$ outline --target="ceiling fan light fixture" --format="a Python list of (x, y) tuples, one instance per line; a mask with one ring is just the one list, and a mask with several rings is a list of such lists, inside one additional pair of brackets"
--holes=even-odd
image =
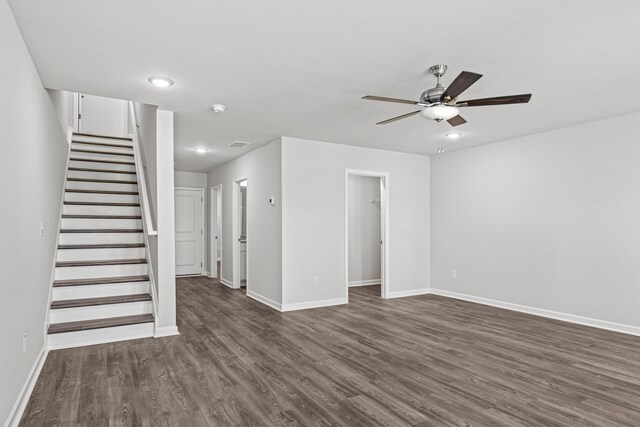
[(423, 117), (429, 119), (438, 121), (447, 120), (451, 119), (459, 114), (459, 108), (452, 106), (442, 104), (424, 108), (420, 113)]

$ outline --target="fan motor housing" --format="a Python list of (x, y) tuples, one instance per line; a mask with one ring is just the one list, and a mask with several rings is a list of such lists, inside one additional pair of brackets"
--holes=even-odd
[(443, 94), (445, 90), (442, 85), (438, 84), (435, 88), (429, 89), (423, 92), (419, 100), (423, 103), (430, 104), (440, 102)]

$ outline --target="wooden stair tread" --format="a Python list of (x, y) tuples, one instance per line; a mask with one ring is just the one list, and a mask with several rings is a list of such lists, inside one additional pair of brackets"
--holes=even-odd
[(60, 229), (59, 233), (142, 233), (144, 229)]
[(138, 207), (141, 205), (138, 203), (129, 203), (107, 202), (81, 202), (69, 201), (65, 201), (64, 204), (67, 205), (75, 205), (98, 206), (109, 206), (132, 207)]
[(125, 156), (129, 157), (133, 157), (135, 155), (132, 153), (108, 152), (96, 150), (81, 149), (77, 149), (73, 148), (70, 150), (71, 152), (82, 153), (101, 154), (108, 155)]
[(142, 264), (147, 264), (147, 260), (144, 258), (134, 258), (130, 259), (124, 259), (102, 260), (71, 261), (62, 261), (56, 262), (56, 267), (75, 267), (94, 266), (117, 265)]
[(84, 158), (70, 157), (69, 161), (89, 162), (102, 163), (117, 164), (126, 165), (130, 165), (134, 166), (136, 164), (133, 162), (120, 161), (112, 160), (92, 159)]
[(72, 144), (78, 144), (93, 145), (109, 147), (126, 148), (134, 149), (132, 145), (121, 144), (117, 144), (98, 142), (83, 141), (75, 140), (72, 139)]
[(131, 325), (145, 323), (150, 323), (155, 321), (153, 314), (143, 314), (141, 315), (136, 315), (116, 317), (69, 322), (50, 324), (48, 328), (48, 334), (53, 334), (88, 330)]
[(66, 181), (81, 182), (104, 183), (121, 184), (125, 184), (138, 185), (137, 181), (117, 180), (96, 179), (84, 178), (74, 178), (68, 177)]
[(134, 282), (143, 282), (149, 280), (149, 276), (145, 275), (140, 275), (136, 276), (129, 276), (109, 277), (99, 278), (83, 279), (79, 279), (57, 280), (53, 282), (53, 287), (78, 286), (91, 285), (108, 284), (112, 284)]
[(147, 293), (145, 294), (141, 294), (123, 295), (102, 297), (75, 299), (53, 301), (51, 305), (51, 309), (57, 309), (70, 308), (105, 305), (147, 301), (151, 301), (151, 295)]
[(72, 166), (67, 169), (70, 171), (92, 172), (103, 173), (128, 174), (136, 175), (136, 171), (128, 171), (110, 170), (87, 168), (74, 167)]
[(122, 243), (120, 244), (80, 244), (62, 245), (58, 245), (58, 250), (81, 249), (111, 249), (134, 248), (144, 248), (146, 244), (142, 243)]
[(75, 193), (98, 194), (121, 195), (139, 195), (139, 192), (135, 191), (123, 191), (101, 190), (78, 189), (65, 189), (65, 192), (71, 193)]
[(93, 215), (67, 214), (63, 214), (62, 217), (64, 219), (137, 219), (139, 220), (143, 218), (138, 215)]
[(107, 136), (109, 135), (92, 134), (88, 133), (74, 132), (73, 135), (89, 137), (94, 137), (98, 138), (111, 139), (125, 140), (132, 141), (132, 137)]

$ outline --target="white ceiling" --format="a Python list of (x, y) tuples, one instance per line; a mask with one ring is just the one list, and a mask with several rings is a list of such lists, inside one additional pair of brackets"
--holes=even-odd
[[(150, 103), (176, 112), (176, 170), (207, 171), (247, 151), (225, 147), (234, 140), (249, 141), (252, 149), (281, 135), (416, 153), (434, 154), (440, 145), (452, 149), (487, 143), (622, 114), (640, 111), (640, 57), (638, 53), (640, 2), (633, 0), (608, 1), (580, 0), (550, 2), (501, 0), (474, 1), (382, 0), (178, 0), (9, 0), (45, 86)], [(533, 92), (531, 103), (524, 105), (467, 108), (462, 112), (468, 123), (458, 128), (464, 135), (456, 144), (444, 140), (443, 134), (450, 130), (449, 124), (431, 122), (418, 116), (380, 127), (375, 122), (414, 110), (413, 106), (360, 100), (366, 94), (414, 99), (435, 83), (425, 70), (436, 62), (450, 65), (443, 84), (447, 84), (463, 69), (485, 75), (460, 98), (473, 98)], [(162, 91), (146, 82), (149, 75), (169, 76), (176, 84)], [(214, 115), (209, 106), (214, 103), (227, 104), (227, 112)], [(201, 156), (192, 151), (195, 146), (206, 146), (211, 151)]]

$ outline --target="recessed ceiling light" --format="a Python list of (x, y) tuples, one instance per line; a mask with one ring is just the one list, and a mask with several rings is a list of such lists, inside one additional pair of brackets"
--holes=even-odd
[(226, 107), (225, 105), (219, 104), (214, 104), (213, 103), (212, 108), (215, 113), (221, 113), (225, 111)]
[(165, 77), (150, 77), (148, 80), (150, 83), (156, 86), (161, 88), (165, 88), (170, 86), (173, 85), (173, 81)]
[(194, 149), (196, 150), (195, 151), (202, 154), (203, 153), (209, 152), (208, 151), (208, 149), (203, 147), (198, 147)]
[(451, 140), (455, 140), (459, 138), (462, 134), (459, 132), (449, 132), (451, 133), (447, 133), (446, 136), (448, 138)]

